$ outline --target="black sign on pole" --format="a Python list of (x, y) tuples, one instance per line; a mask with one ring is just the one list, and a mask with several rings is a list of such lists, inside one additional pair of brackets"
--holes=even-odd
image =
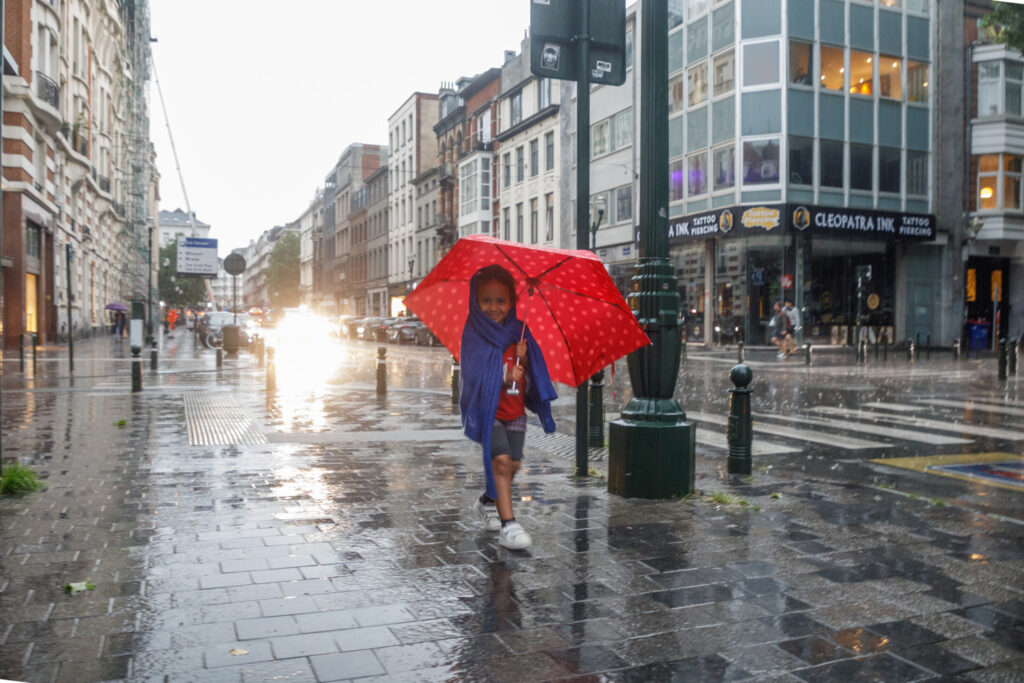
[[(530, 41), (531, 71), (535, 76), (566, 80), (578, 81), (578, 38), (586, 33), (587, 28), (581, 26), (582, 0), (531, 0), (530, 27)], [(622, 85), (625, 81), (625, 0), (584, 0), (588, 4), (589, 24), (589, 36), (588, 79), (591, 84)]]
[(224, 259), (223, 264), (224, 270), (233, 277), (232, 281), (233, 299), (232, 303), (233, 317), (233, 324), (237, 326), (237, 304), (236, 277), (244, 271), (246, 267), (246, 262), (243, 256), (237, 253), (231, 253)]

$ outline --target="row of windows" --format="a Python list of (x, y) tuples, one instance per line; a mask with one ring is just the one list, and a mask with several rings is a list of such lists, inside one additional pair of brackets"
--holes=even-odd
[[(513, 161), (512, 152), (507, 152), (502, 156), (503, 166), (503, 187), (510, 187), (513, 182), (520, 183), (525, 179), (527, 170), (526, 147), (521, 145), (514, 150), (515, 156), (515, 170), (513, 175)], [(528, 143), (529, 151), (529, 174), (531, 178), (540, 174), (540, 138), (535, 138)], [(555, 164), (555, 151), (554, 132), (547, 132), (544, 136), (545, 157), (544, 162), (544, 171), (553, 171)]]
[(592, 215), (590, 220), (595, 224), (598, 220), (597, 211), (594, 207), (604, 207), (605, 214), (601, 217), (603, 225), (612, 225), (632, 220), (633, 212), (633, 201), (632, 184), (593, 194), (591, 198)]
[(460, 167), (460, 189), (459, 193), (460, 209), (460, 215), (464, 216), (481, 211), (490, 211), (491, 191), (491, 157), (483, 156), (478, 159), (474, 159)]
[[(917, 102), (928, 102), (929, 63), (899, 57), (792, 40), (789, 44), (789, 58), (788, 83), (798, 86), (818, 87), (823, 90), (839, 90), (861, 95), (877, 94), (884, 98)], [(702, 105), (709, 97), (716, 98), (733, 92), (735, 85), (735, 58), (733, 49), (691, 66), (686, 71), (686, 94), (682, 72), (669, 79), (669, 112), (680, 111), (684, 108)], [(780, 43), (776, 40), (744, 44), (742, 83), (746, 88), (779, 85), (781, 74), (779, 53)], [(1016, 99), (1019, 113), (1021, 95), (1019, 70), (1017, 70)], [(906, 79), (902, 71), (906, 61)], [(709, 76), (713, 87), (709, 93)]]
[[(535, 198), (529, 201), (529, 242), (526, 241), (524, 233), (526, 216), (524, 212), (524, 203), (516, 203), (515, 208), (515, 225), (513, 234), (512, 215), (510, 208), (503, 208), (503, 228), (502, 239), (523, 243), (536, 244), (540, 241), (539, 200)], [(544, 242), (551, 242), (554, 238), (554, 193), (544, 194)]]
[[(669, 14), (669, 27), (673, 27), (707, 14), (709, 7), (717, 7), (725, 4), (730, 0), (669, 0), (668, 6)], [(876, 0), (879, 6), (891, 9), (898, 9), (904, 6), (911, 12), (927, 13), (929, 8), (929, 0)], [(752, 10), (757, 7), (752, 3), (744, 4), (744, 10), (749, 13), (748, 4)], [(874, 0), (855, 0), (862, 4), (875, 4)]]
[[(841, 189), (848, 185), (851, 190), (874, 191), (899, 194), (903, 188), (902, 160), (904, 152), (900, 148), (869, 145), (795, 136), (789, 137), (789, 186), (813, 186), (816, 178), (819, 187)], [(710, 166), (707, 150), (672, 162), (670, 166), (670, 201), (678, 201), (720, 191), (732, 191), (735, 187), (737, 170), (744, 188), (780, 184), (780, 142), (778, 138), (743, 141), (741, 165), (737, 165), (734, 144), (724, 145), (710, 150)], [(906, 191), (908, 195), (926, 196), (928, 179), (928, 153), (920, 151), (906, 150)]]

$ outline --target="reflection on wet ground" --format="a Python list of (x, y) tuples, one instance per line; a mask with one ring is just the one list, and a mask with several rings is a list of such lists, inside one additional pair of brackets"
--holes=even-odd
[[(30, 464), (46, 478), (48, 490), (0, 504), (0, 676), (22, 680), (345, 680), (375, 676), (385, 680), (926, 680), (955, 675), (968, 680), (1021, 680), (1024, 669), (1024, 554), (1021, 491), (885, 465), (886, 458), (1000, 452), (1020, 459), (1024, 402), (1017, 379), (997, 386), (993, 363), (844, 366), (838, 361), (809, 369), (750, 352), (758, 423), (808, 432), (758, 433), (757, 440), (789, 447), (757, 458), (750, 480), (726, 479), (722, 447), (698, 445), (698, 496), (682, 501), (629, 500), (608, 494), (602, 475), (576, 480), (555, 436), (536, 438), (515, 491), (517, 515), (536, 541), (525, 553), (503, 550), (472, 514), (471, 503), (483, 487), (478, 450), (459, 435), (459, 417), (450, 400), (450, 358), (444, 350), (387, 346), (388, 394), (376, 396), (376, 345), (339, 342), (277, 376), (277, 392), (266, 392), (265, 372), (246, 353), (216, 371), (212, 355), (181, 334), (165, 342), (158, 374), (145, 367), (144, 392), (130, 394), (130, 362), (103, 340), (82, 344), (73, 385), (58, 355), (45, 355), (34, 379), (17, 373), (17, 358), (4, 358), (2, 413), (4, 461)], [(185, 393), (198, 391), (241, 410), (268, 436), (268, 444), (189, 445)], [(687, 411), (708, 416), (727, 415), (729, 356), (691, 352), (676, 394)], [(604, 395), (612, 418), (630, 395), (624, 362)], [(857, 424), (955, 437), (937, 444), (848, 428)], [(990, 433), (943, 432), (913, 425), (912, 417), (1004, 430)], [(852, 450), (805, 439), (811, 432), (886, 443)], [(560, 386), (559, 430), (572, 434), (573, 392)], [(89, 580), (96, 589), (67, 596), (64, 583)], [(725, 430), (710, 419), (698, 423), (698, 434)], [(850, 410), (856, 414), (823, 414), (818, 408)]]

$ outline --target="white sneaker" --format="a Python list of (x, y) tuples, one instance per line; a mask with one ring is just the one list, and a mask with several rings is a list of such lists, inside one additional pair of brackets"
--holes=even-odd
[(488, 531), (497, 531), (501, 529), (501, 522), (494, 504), (485, 505), (478, 498), (474, 505), (474, 509)]
[(784, 352), (780, 352), (777, 354), (777, 358), (779, 359), (783, 359), (785, 358), (785, 354)]
[(528, 548), (532, 543), (532, 539), (517, 521), (514, 521), (501, 528), (499, 539), (499, 544), (506, 548), (515, 550)]

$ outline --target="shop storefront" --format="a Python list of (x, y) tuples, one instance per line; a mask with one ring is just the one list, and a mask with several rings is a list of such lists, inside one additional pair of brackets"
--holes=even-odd
[(670, 256), (675, 265), (688, 339), (716, 344), (730, 344), (743, 339), (747, 345), (770, 343), (773, 302), (792, 301), (800, 312), (802, 324), (798, 340), (821, 344), (851, 344), (856, 338), (893, 343), (902, 305), (897, 299), (897, 262), (903, 243), (935, 240), (935, 217), (928, 215), (808, 205), (775, 204), (755, 206), (735, 206), (673, 220), (669, 225)]

